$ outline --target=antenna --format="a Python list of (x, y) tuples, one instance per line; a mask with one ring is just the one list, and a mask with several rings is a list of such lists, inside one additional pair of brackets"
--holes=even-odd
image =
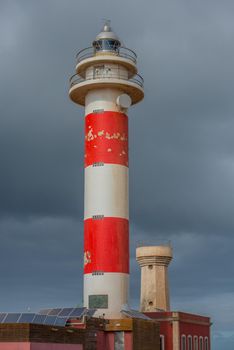
[(104, 23), (103, 27), (103, 31), (109, 32), (110, 30), (111, 32), (111, 25), (110, 27), (111, 21), (111, 20), (104, 18), (102, 19)]
[(111, 20), (106, 18), (102, 18), (102, 20), (104, 23), (104, 25), (110, 26), (111, 22)]

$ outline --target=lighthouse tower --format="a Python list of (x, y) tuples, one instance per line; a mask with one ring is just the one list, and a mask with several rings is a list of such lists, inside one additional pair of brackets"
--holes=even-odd
[(76, 74), (71, 77), (69, 94), (72, 101), (85, 107), (85, 154), (84, 158), (85, 174), (84, 232), (84, 306), (97, 309), (95, 316), (103, 316), (107, 318), (123, 318), (121, 311), (123, 304), (128, 304), (129, 274), (129, 210), (128, 187), (128, 118), (127, 114), (128, 108), (142, 100), (144, 95), (143, 88), (143, 79), (137, 74), (136, 55), (132, 50), (122, 46), (121, 41), (112, 30), (109, 22), (106, 22), (102, 30), (93, 42), (91, 47), (81, 50), (77, 55)]

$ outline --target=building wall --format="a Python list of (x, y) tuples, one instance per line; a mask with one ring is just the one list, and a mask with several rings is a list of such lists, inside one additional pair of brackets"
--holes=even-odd
[(0, 345), (0, 350), (30, 350), (30, 343), (28, 342), (1, 342)]
[(133, 330), (132, 334), (133, 340), (133, 345), (132, 349), (135, 350), (160, 350), (160, 341), (159, 330), (159, 326), (158, 322), (154, 322), (146, 320), (140, 319), (133, 319)]
[(20, 342), (1, 342), (0, 345), (0, 350), (83, 350), (83, 345), (77, 344), (65, 344), (45, 343), (40, 343)]
[(199, 338), (202, 337), (203, 339), (203, 350), (206, 350), (205, 345), (205, 339), (207, 336), (208, 340), (208, 350), (210, 349), (210, 331), (209, 318), (198, 315), (187, 314), (185, 313), (180, 313), (180, 344), (181, 342), (181, 338), (184, 334), (186, 336), (186, 340), (187, 350), (188, 348), (188, 336), (192, 336), (193, 350), (194, 348), (194, 339), (197, 335), (198, 339), (198, 350), (200, 350), (199, 343)]
[(173, 341), (172, 326), (172, 322), (165, 321), (161, 321), (163, 322), (160, 322), (160, 335), (162, 335), (164, 339), (164, 349), (167, 350), (173, 350)]
[[(108, 323), (106, 326), (108, 329), (104, 331), (100, 330), (96, 331), (97, 335), (96, 337), (97, 343), (97, 350), (160, 350), (159, 331), (159, 326), (158, 322), (141, 319), (134, 319), (130, 320), (127, 319), (123, 320), (119, 320), (119, 323), (117, 319), (116, 322)], [(120, 322), (123, 330), (118, 329), (120, 325)]]
[[(147, 312), (146, 315), (158, 321), (160, 325), (160, 335), (164, 335), (164, 350), (181, 350), (181, 340), (182, 336), (186, 336), (186, 349), (190, 350), (189, 349), (188, 342), (188, 337), (191, 336), (192, 338), (192, 349), (197, 350), (201, 350), (199, 346), (199, 340), (201, 336), (203, 340), (203, 350), (207, 350), (205, 347), (205, 339), (208, 338), (208, 350), (210, 350), (210, 318), (208, 317), (186, 313), (180, 312)], [(194, 344), (194, 337), (198, 337), (198, 349), (195, 349)]]
[[(30, 350), (83, 350), (83, 345), (79, 344), (64, 344), (46, 343), (31, 343)], [(18, 350), (18, 348), (16, 349)]]
[[(105, 332), (99, 331), (97, 334), (97, 350), (114, 350), (115, 348), (115, 332)], [(132, 332), (130, 331), (125, 331), (124, 334), (124, 350), (132, 350)]]

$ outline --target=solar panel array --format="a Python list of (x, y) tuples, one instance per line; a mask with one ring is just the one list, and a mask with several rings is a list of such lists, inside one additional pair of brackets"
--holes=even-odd
[[(80, 318), (84, 316), (92, 317), (97, 309), (88, 309), (83, 307), (81, 308), (65, 308), (43, 309), (36, 313), (0, 313), (0, 323), (26, 323), (41, 324), (55, 326), (65, 326), (69, 319), (75, 318)], [(150, 320), (150, 318), (142, 313), (138, 311), (130, 309), (123, 309), (121, 312), (126, 316), (130, 318), (138, 318), (148, 320)]]
[(68, 320), (72, 318), (80, 318), (85, 315), (90, 316), (94, 314), (95, 310), (89, 310), (83, 307), (84, 308), (63, 308), (45, 309), (41, 310), (37, 313), (0, 313), (0, 323), (27, 323), (40, 324), (58, 326), (65, 326)]
[(151, 318), (140, 312), (135, 310), (130, 309), (128, 310), (124, 310), (124, 309), (120, 311), (126, 316), (130, 318), (136, 318), (140, 319), (151, 320)]

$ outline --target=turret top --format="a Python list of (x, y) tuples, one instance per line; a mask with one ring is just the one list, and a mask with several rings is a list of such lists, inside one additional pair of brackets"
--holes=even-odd
[(101, 53), (104, 52), (115, 53), (115, 54), (119, 52), (119, 48), (121, 45), (121, 43), (118, 37), (112, 30), (110, 26), (110, 21), (106, 21), (101, 32), (98, 34), (96, 38), (93, 42), (93, 46), (95, 50), (96, 54), (97, 52)]
[(110, 21), (108, 20), (106, 21), (105, 21), (104, 25), (100, 33), (96, 36), (95, 41), (106, 39), (111, 39), (119, 42), (120, 44), (120, 41), (118, 37), (113, 31), (110, 25)]

